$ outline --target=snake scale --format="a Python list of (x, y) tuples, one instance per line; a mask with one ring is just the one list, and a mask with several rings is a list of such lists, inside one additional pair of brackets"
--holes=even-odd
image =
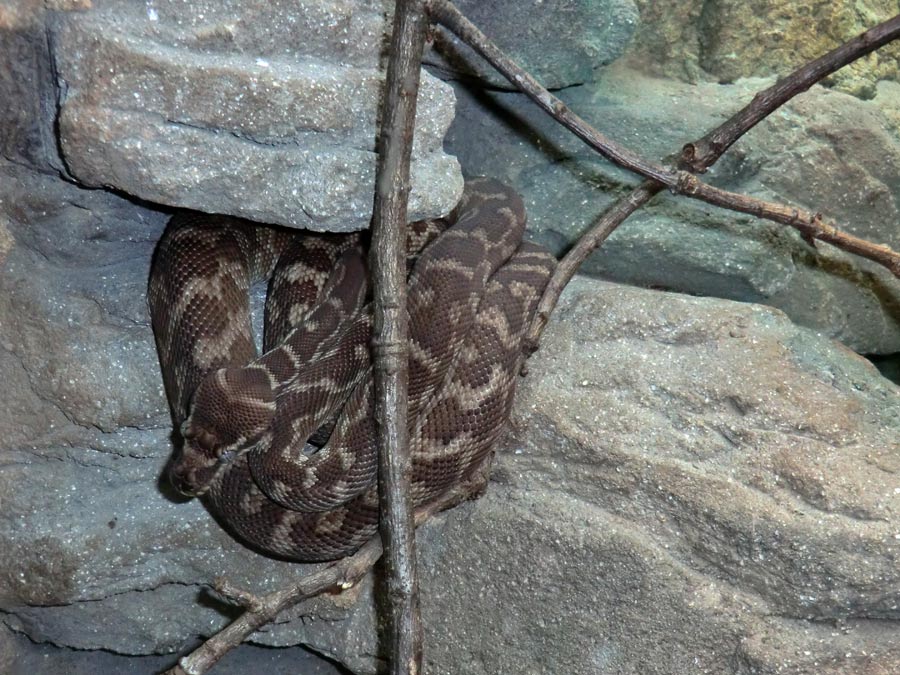
[[(237, 538), (266, 554), (299, 561), (329, 561), (352, 553), (376, 533), (378, 524), (377, 463), (373, 421), (373, 379), (369, 348), (373, 318), (367, 290), (366, 254), (361, 235), (307, 234), (230, 217), (190, 214), (173, 217), (157, 248), (147, 292), (161, 367), (175, 427), (176, 450), (169, 464), (169, 479), (182, 494), (201, 497), (215, 518)], [(412, 462), (412, 499), (421, 507), (471, 476), (487, 460), (507, 418), (523, 357), (522, 340), (556, 261), (546, 250), (522, 240), (526, 215), (519, 195), (492, 178), (468, 180), (460, 204), (445, 220), (415, 222), (408, 227), (409, 393), (409, 426)], [(268, 280), (262, 355), (253, 342), (249, 295), (252, 284)]]

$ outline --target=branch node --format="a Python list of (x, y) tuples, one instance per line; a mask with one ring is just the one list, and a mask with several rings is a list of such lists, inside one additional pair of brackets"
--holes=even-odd
[(694, 162), (699, 154), (695, 143), (686, 143), (682, 148), (680, 160), (680, 164), (685, 168), (693, 168)]
[(251, 612), (259, 612), (263, 606), (262, 600), (256, 595), (234, 585), (224, 577), (219, 577), (214, 580), (212, 590), (225, 600), (238, 605)]
[(697, 193), (699, 181), (693, 174), (687, 171), (681, 170), (676, 172), (676, 181), (671, 190), (672, 194), (679, 194), (692, 195)]
[(405, 358), (408, 352), (407, 346), (405, 343), (392, 340), (388, 340), (376, 338), (372, 340), (372, 349), (376, 364), (380, 360), (400, 361)]

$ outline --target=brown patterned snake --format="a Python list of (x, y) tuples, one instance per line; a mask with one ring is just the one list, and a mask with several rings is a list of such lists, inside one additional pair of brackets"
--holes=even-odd
[[(184, 438), (170, 465), (170, 478), (179, 492), (201, 496), (214, 516), (237, 537), (268, 554), (303, 561), (331, 560), (351, 553), (377, 532), (378, 510), (370, 354), (371, 311), (366, 302), (366, 265), (359, 235), (310, 235), (226, 217), (190, 215), (173, 218), (157, 249), (149, 285), (150, 310), (165, 384), (175, 424)], [(413, 223), (408, 230), (412, 269), (409, 281), (410, 354), (409, 415), (414, 503), (422, 506), (465, 480), (486, 461), (507, 417), (522, 359), (522, 340), (555, 262), (547, 252), (522, 240), (526, 215), (520, 198), (506, 186), (487, 178), (468, 181), (461, 203), (446, 221)], [(264, 353), (259, 357), (252, 338), (249, 298), (252, 283), (269, 278), (265, 315)]]

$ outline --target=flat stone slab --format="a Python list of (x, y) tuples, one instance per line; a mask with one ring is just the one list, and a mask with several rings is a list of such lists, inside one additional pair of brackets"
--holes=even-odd
[[(110, 186), (149, 201), (315, 230), (352, 231), (368, 227), (374, 194), (376, 119), (384, 79), (380, 65), (385, 37), (385, 3), (340, 0), (297, 3), (255, 1), (234, 3), (117, 0), (56, 16), (53, 33), (53, 54), (62, 86), (59, 119), (60, 142), (69, 171), (87, 186)], [(447, 214), (461, 195), (462, 177), (456, 160), (442, 151), (442, 139), (453, 117), (454, 97), (450, 87), (423, 73), (412, 165), (411, 220)]]

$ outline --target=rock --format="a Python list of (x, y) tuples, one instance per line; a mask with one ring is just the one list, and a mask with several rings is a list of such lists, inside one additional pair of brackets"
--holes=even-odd
[(900, 530), (900, 443), (900, 390), (847, 349), (791, 324), (782, 313), (761, 306), (695, 298), (576, 279), (568, 290), (518, 391), (511, 435), (498, 454), (493, 483), (484, 498), (448, 513), (419, 532), (424, 620), (427, 629), (429, 673), (496, 673), (516, 662), (528, 673), (831, 673), (894, 672), (900, 665), (897, 535)]
[[(900, 666), (900, 546), (900, 390), (850, 350), (791, 323), (781, 312), (757, 305), (677, 295), (578, 278), (568, 288), (518, 391), (510, 434), (499, 449), (493, 481), (485, 498), (442, 515), (418, 531), (430, 673), (497, 673), (514, 663), (525, 673), (834, 673), (895, 672)], [(256, 556), (228, 537), (197, 504), (173, 498), (158, 477), (170, 449), (170, 429), (142, 293), (152, 249), (165, 216), (112, 195), (2, 165), (0, 208), (12, 239), (0, 270), (0, 375), (7, 384), (0, 426), (0, 608), (3, 623), (37, 642), (130, 654), (167, 654), (224, 625), (234, 613), (204, 589), (218, 575), (256, 592), (295, 581), (304, 568)], [(351, 592), (305, 605), (254, 636), (254, 642), (273, 645), (305, 644), (361, 673), (375, 673), (378, 650), (370, 579)], [(0, 655), (19, 648), (3, 639)]]
[(655, 75), (691, 82), (708, 79), (709, 75), (700, 69), (700, 18), (706, 3), (701, 0), (635, 0), (640, 16), (639, 24), (635, 37), (626, 52), (626, 59), (634, 64), (636, 69)]
[[(181, 504), (159, 480), (170, 446), (171, 423), (162, 387), (146, 303), (146, 287), (152, 253), (167, 216), (102, 191), (80, 189), (71, 184), (6, 164), (0, 166), (0, 209), (13, 243), (8, 247), (0, 273), (0, 368), (6, 387), (0, 415), (0, 488), (5, 496), (0, 517), (0, 606), (16, 608), (5, 623), (35, 640), (82, 649), (108, 649), (129, 655), (178, 651), (186, 637), (221, 625), (230, 611), (194, 605), (204, 588), (195, 580), (215, 567), (225, 570), (243, 556), (247, 583), (286, 582), (294, 572), (289, 565), (259, 559), (209, 523), (198, 532), (196, 525), (209, 519), (198, 503)], [(185, 605), (186, 612), (169, 613), (175, 605)]]
[[(815, 0), (811, 2), (796, 2), (789, 0), (760, 0), (748, 3), (737, 0), (720, 0), (714, 3), (695, 1), (683, 2), (636, 0), (640, 13), (640, 26), (628, 49), (627, 58), (632, 65), (646, 72), (693, 82), (708, 79), (732, 83), (740, 77), (782, 75), (814, 59), (879, 23), (892, 17), (897, 11), (896, 3), (886, 0)], [(842, 91), (865, 98), (872, 98), (878, 80), (900, 78), (897, 62), (900, 47), (889, 44), (867, 57), (845, 67), (829, 78), (829, 82)]]
[[(701, 21), (701, 66), (720, 81), (732, 81), (741, 77), (787, 73), (786, 68), (794, 68), (814, 59), (875, 25), (894, 16), (897, 10), (896, 3), (880, 0), (849, 1), (817, 0), (813, 2), (795, 3), (782, 0), (767, 0), (760, 5), (730, 1), (705, 6)], [(870, 99), (878, 79), (900, 77), (897, 59), (900, 51), (896, 45), (888, 45), (882, 50), (839, 71), (833, 78), (842, 91)]]
[[(355, 0), (316, 0), (304, 3), (214, 2), (183, 3), (167, 0), (150, 4), (133, 0), (118, 0), (57, 18), (52, 33), (53, 53), (62, 88), (59, 118), (60, 143), (70, 172), (86, 185), (113, 187), (154, 202), (318, 230), (352, 231), (366, 227), (371, 216), (375, 164), (376, 116), (384, 74), (378, 66), (385, 30), (384, 3), (366, 3)], [(452, 90), (426, 74), (420, 93), (412, 174), (411, 219), (433, 217), (448, 212), (461, 195), (462, 180), (455, 160), (442, 152), (441, 141), (453, 114)]]
[(879, 109), (883, 113), (889, 124), (889, 127), (895, 134), (900, 135), (900, 83), (888, 81), (880, 81), (877, 86), (877, 94), (873, 102)]
[[(772, 305), (786, 311), (795, 321), (837, 338), (859, 352), (885, 354), (900, 351), (900, 285), (885, 269), (821, 243), (814, 252), (793, 230), (686, 199), (662, 195), (623, 224), (584, 266), (582, 271), (618, 281)], [(871, 103), (816, 86), (757, 127), (731, 149), (707, 176), (713, 184), (753, 196), (821, 211), (852, 234), (900, 248), (900, 144), (886, 115), (894, 89), (886, 85)], [(482, 91), (457, 86), (458, 112), (446, 144), (470, 173), (496, 175), (510, 182), (524, 195), (534, 236), (557, 252), (565, 251), (612, 202), (638, 183), (635, 177), (603, 160), (518, 94)], [(735, 85), (687, 84), (647, 77), (617, 65), (604, 70), (596, 83), (560, 92), (565, 102), (605, 134), (649, 158), (662, 158), (678, 151), (685, 142), (698, 138), (745, 104), (772, 80), (743, 80)]]
[[(633, 0), (597, 0), (589, 3), (578, 0), (534, 0), (530, 2), (512, 2), (472, 0), (460, 0), (456, 5), (487, 37), (550, 89), (558, 89), (591, 81), (597, 68), (611, 63), (623, 53), (638, 26), (639, 16)], [(426, 62), (436, 66), (442, 74), (452, 77), (476, 77), (494, 87), (512, 89), (511, 85), (468, 46), (464, 45), (447, 30), (441, 29), (438, 49), (426, 54)]]

